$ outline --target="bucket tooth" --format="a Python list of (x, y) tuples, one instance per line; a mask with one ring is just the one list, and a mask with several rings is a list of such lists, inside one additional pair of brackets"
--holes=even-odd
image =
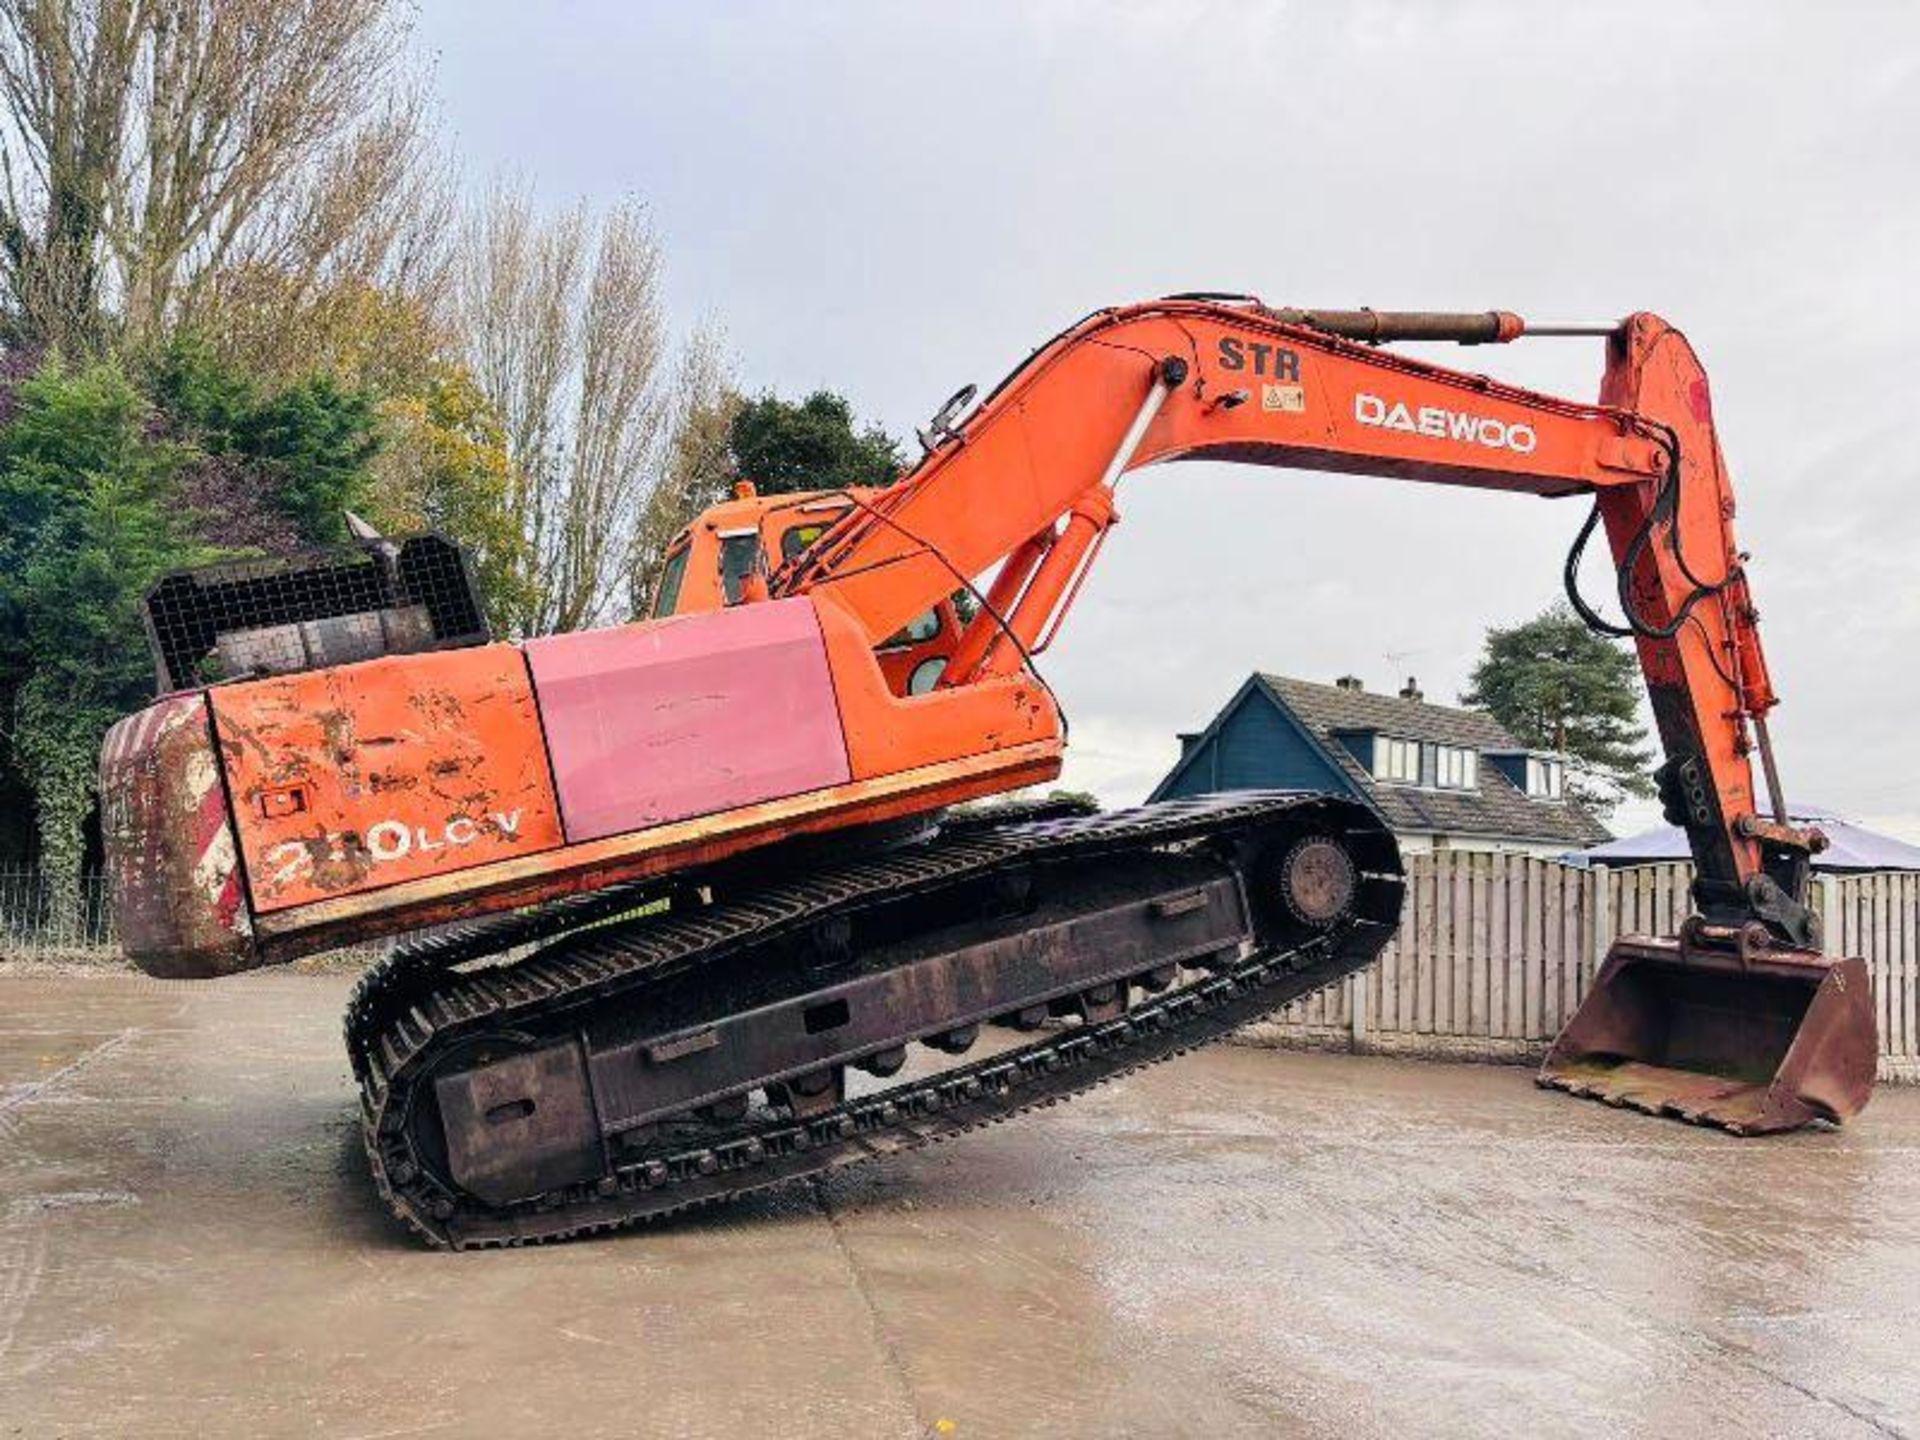
[(1818, 1122), (1838, 1123), (1861, 1111), (1871, 1094), (1877, 1062), (1877, 1036), (1865, 963), (1799, 950), (1717, 948), (1671, 940), (1628, 938), (1614, 944), (1585, 999), (1552, 1045), (1537, 1079), (1539, 1084), (1586, 1098), (1747, 1135), (1787, 1131)]

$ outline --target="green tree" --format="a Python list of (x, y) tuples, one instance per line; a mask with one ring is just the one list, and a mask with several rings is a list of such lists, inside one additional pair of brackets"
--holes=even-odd
[(843, 396), (820, 389), (796, 404), (768, 394), (742, 404), (731, 422), (729, 439), (736, 476), (753, 481), (764, 494), (844, 486), (881, 486), (893, 482), (904, 465), (901, 445), (877, 425), (856, 432), (851, 406)]
[(1653, 794), (1645, 729), (1638, 721), (1640, 689), (1637, 664), (1631, 652), (1592, 631), (1562, 602), (1514, 628), (1491, 628), (1462, 703), (1484, 707), (1523, 743), (1568, 756), (1568, 796), (1603, 816), (1625, 797)]
[(380, 447), (375, 402), (367, 393), (348, 389), (324, 373), (300, 382), (264, 401), (248, 417), (237, 438), (239, 452), (256, 462), (270, 481), (276, 505), (297, 527), (303, 539), (316, 544), (345, 538), (344, 511), (362, 505), (372, 482), (371, 465)]
[(502, 426), (466, 367), (443, 362), (419, 393), (394, 397), (383, 403), (384, 448), (367, 516), (389, 533), (434, 529), (460, 542), (472, 558), (494, 634), (510, 634), (532, 603), (526, 541), (511, 507), (513, 473)]
[(257, 404), (256, 388), (237, 368), (224, 363), (210, 340), (198, 331), (181, 331), (152, 353), (146, 367), (146, 384), (159, 410), (172, 422), (211, 449), (229, 449), (245, 421)]
[(18, 412), (0, 437), (0, 672), (13, 698), (6, 733), (14, 761), (33, 793), (41, 869), (53, 885), (55, 906), (68, 913), (77, 903), (101, 741), (112, 722), (144, 699), (152, 680), (138, 610), (141, 594), (161, 573), (203, 557), (182, 532), (174, 481), (181, 457), (177, 446), (155, 436), (147, 403), (117, 366), (102, 363), (71, 374), (51, 363), (17, 389)]
[[(211, 466), (211, 473), (242, 493), (223, 497), (194, 486), (190, 497), (212, 515), (224, 518), (258, 500), (292, 526), (294, 544), (323, 544), (344, 539), (343, 511), (363, 507), (373, 486), (373, 465), (382, 445), (375, 397), (324, 373), (310, 374), (267, 394), (217, 355), (212, 345), (198, 334), (182, 333), (165, 345), (149, 369), (155, 404), (174, 433), (211, 457), (234, 463)], [(245, 530), (241, 542), (259, 543), (264, 534)]]

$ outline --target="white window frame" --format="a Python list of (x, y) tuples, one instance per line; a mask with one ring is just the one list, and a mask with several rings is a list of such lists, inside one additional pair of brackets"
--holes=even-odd
[(1421, 742), (1377, 734), (1374, 741), (1374, 778), (1380, 782), (1417, 785), (1421, 777)]
[(1472, 790), (1477, 788), (1477, 751), (1469, 747), (1439, 743), (1435, 745), (1434, 784), (1436, 788), (1452, 790)]
[(1526, 769), (1527, 793), (1533, 799), (1558, 800), (1564, 798), (1564, 765), (1562, 761), (1550, 757), (1528, 756)]

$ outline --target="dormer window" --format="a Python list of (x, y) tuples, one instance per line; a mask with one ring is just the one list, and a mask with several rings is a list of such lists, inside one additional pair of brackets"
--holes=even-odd
[(1419, 784), (1421, 776), (1421, 747), (1418, 742), (1387, 736), (1377, 736), (1374, 741), (1374, 776), (1378, 780), (1409, 784)]
[(1444, 789), (1470, 790), (1477, 787), (1477, 753), (1469, 748), (1440, 744), (1434, 746), (1435, 754), (1434, 786)]
[(1564, 787), (1564, 764), (1559, 760), (1529, 755), (1526, 766), (1526, 792), (1531, 798), (1554, 800), (1563, 799)]

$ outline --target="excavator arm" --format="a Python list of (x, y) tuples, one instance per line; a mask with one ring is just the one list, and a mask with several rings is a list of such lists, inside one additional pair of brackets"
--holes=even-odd
[[(1604, 329), (1607, 354), (1599, 404), (1569, 401), (1411, 359), (1377, 347), (1398, 338), (1500, 344), (1529, 333), (1519, 317), (1499, 312), (1459, 315), (1271, 310), (1250, 299), (1192, 297), (1097, 312), (1041, 348), (962, 420), (944, 422), (921, 464), (895, 487), (852, 509), (835, 529), (772, 578), (774, 595), (810, 593), (843, 609), (875, 644), (954, 589), (994, 572), (980, 613), (957, 644), (942, 683), (953, 688), (1016, 669), (1052, 639), (1117, 513), (1113, 491), (1123, 473), (1170, 460), (1215, 459), (1560, 497), (1593, 494), (1593, 523), (1603, 524), (1618, 574), (1619, 633), (1634, 638), (1666, 757), (1660, 784), (1670, 819), (1685, 826), (1696, 860), (1702, 916), (1723, 928), (1757, 924), (1782, 945), (1817, 947), (1817, 926), (1806, 906), (1807, 857), (1821, 839), (1788, 823), (1764, 723), (1776, 701), (1733, 528), (1734, 495), (1714, 428), (1707, 376), (1683, 334), (1646, 313)], [(1754, 790), (1754, 750), (1766, 761), (1771, 804), (1764, 813)], [(1575, 587), (1576, 552), (1568, 560), (1567, 587), (1591, 624), (1607, 626)]]

